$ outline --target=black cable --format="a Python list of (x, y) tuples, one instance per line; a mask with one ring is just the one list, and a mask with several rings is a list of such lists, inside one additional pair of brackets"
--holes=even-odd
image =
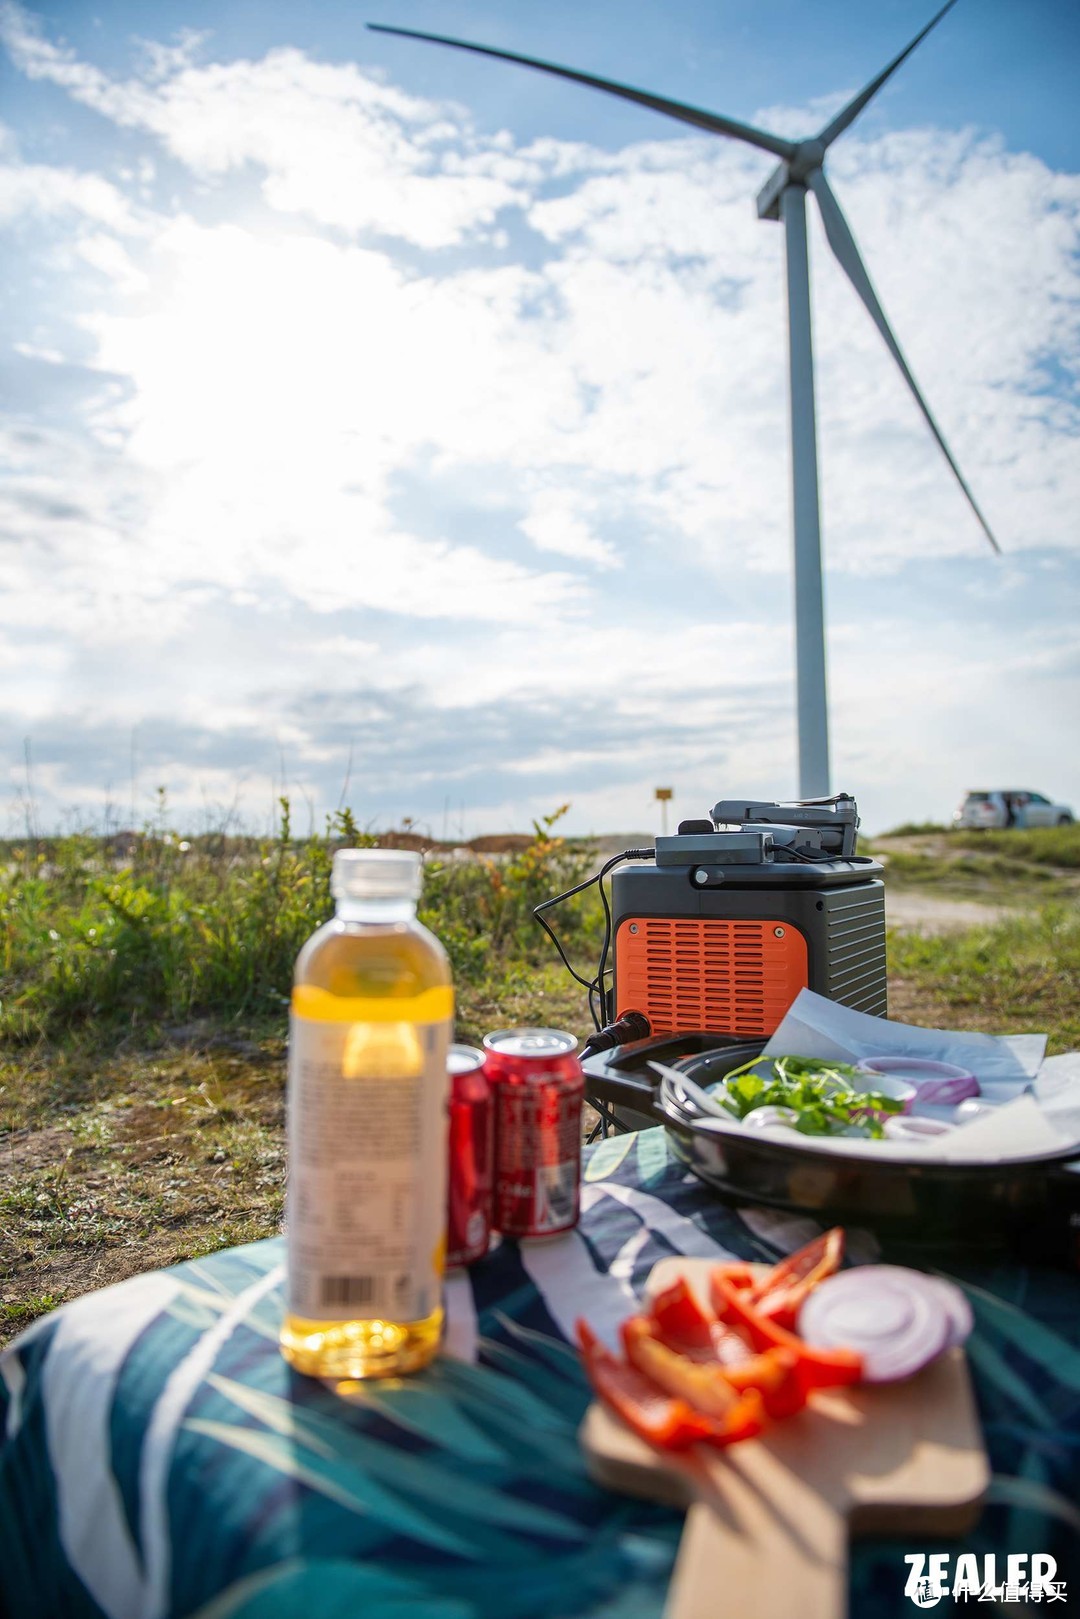
[[(599, 884), (607, 918), (607, 928), (605, 938), (610, 929), (610, 914), (608, 910), (601, 880), (611, 866), (624, 856), (616, 856), (613, 861), (606, 864), (598, 873), (567, 891), (542, 903), (533, 909), (534, 916), (554, 943), (560, 957), (572, 977), (587, 990), (589, 1011), (596, 1030), (600, 1030), (603, 1024), (604, 1003), (602, 989), (596, 978), (590, 981), (584, 978), (573, 968), (558, 938), (541, 913), (583, 892), (595, 883)], [(600, 992), (600, 1012), (599, 1014), (593, 998)]]
[(599, 890), (605, 914), (605, 933), (596, 980), (602, 1020), (597, 1026), (598, 1030), (608, 1022), (611, 1010), (608, 1005), (605, 981), (607, 969), (607, 960), (612, 934), (612, 914), (602, 879), (613, 866), (626, 859), (653, 859), (656, 849), (631, 849), (622, 852), (604, 865), (598, 875)]
[(603, 881), (604, 872), (601, 872), (598, 881), (599, 892), (605, 918), (604, 937), (596, 975), (597, 990), (600, 1008), (600, 1021), (597, 1027), (598, 1032), (609, 1020), (609, 1008), (605, 982), (607, 957), (609, 949), (612, 927), (612, 917), (609, 902)]
[(532, 914), (553, 942), (560, 957), (573, 978), (586, 989), (591, 990), (595, 988), (595, 980), (591, 981), (580, 976), (569, 961), (558, 938), (541, 913), (556, 906), (592, 886), (599, 879), (595, 875), (582, 883), (561, 894), (534, 907)]
[[(842, 860), (852, 863), (874, 863), (872, 856), (859, 856), (854, 854), (845, 856), (826, 850), (813, 854), (801, 851), (792, 845), (781, 845), (775, 851), (775, 855), (789, 859), (802, 861), (806, 863), (821, 863)], [(783, 863), (783, 859), (777, 859), (776, 863)]]
[[(533, 908), (533, 915), (551, 939), (563, 963), (573, 978), (588, 991), (589, 1009), (595, 1028), (598, 1032), (607, 1020), (606, 1001), (603, 982), (611, 936), (612, 918), (603, 879), (614, 866), (626, 859), (653, 859), (655, 852), (654, 848), (626, 850), (612, 857), (589, 879)], [(591, 887), (594, 883), (598, 884), (605, 915), (605, 933), (598, 972), (592, 981), (585, 979), (573, 968), (557, 936), (542, 914)], [(594, 996), (598, 997), (600, 1005), (599, 1016), (594, 1001)]]
[(607, 1001), (605, 981), (607, 969), (607, 959), (611, 941), (612, 927), (612, 916), (608, 899), (603, 883), (603, 878), (612, 867), (625, 859), (653, 859), (656, 849), (630, 849), (615, 857), (603, 867), (598, 875), (599, 889), (605, 915), (605, 933), (596, 979), (602, 1017), (602, 1022), (596, 1026), (598, 1030), (609, 1021), (610, 1011)]
[(533, 908), (533, 915), (555, 945), (560, 958), (574, 980), (586, 988), (590, 1015), (597, 1031), (601, 1030), (602, 1022), (594, 1002), (597, 989), (596, 981), (583, 978), (572, 966), (557, 936), (545, 919), (542, 913), (583, 892), (600, 880), (598, 873), (565, 892)]
[(581, 1058), (612, 1049), (616, 1046), (648, 1038), (652, 1032), (650, 1021), (645, 1014), (632, 1009), (625, 1012), (617, 1020), (607, 1023), (604, 1027), (587, 1038), (579, 1054)]

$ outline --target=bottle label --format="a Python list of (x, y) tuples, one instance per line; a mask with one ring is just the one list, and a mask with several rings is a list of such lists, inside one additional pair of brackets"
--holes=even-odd
[(287, 1205), (288, 1311), (307, 1320), (385, 1319), (402, 1323), (426, 1319), (440, 1304), (447, 1212), (447, 1054), (451, 1036), (451, 1019), (422, 1023), (324, 1021), (294, 1014), (290, 1023), (288, 1116), (289, 1170)]

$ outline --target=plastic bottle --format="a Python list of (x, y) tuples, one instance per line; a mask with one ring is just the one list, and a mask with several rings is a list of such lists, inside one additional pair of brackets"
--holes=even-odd
[(287, 1293), (280, 1348), (299, 1371), (334, 1380), (412, 1372), (430, 1361), (439, 1346), (443, 1322), (442, 1289), (446, 1234), (448, 1048), (452, 1037), (453, 996), (448, 958), (440, 943), (415, 918), (421, 879), (420, 857), (410, 851), (353, 849), (336, 852), (331, 879), (337, 914), (304, 944), (295, 969), (290, 1030), (288, 1102)]

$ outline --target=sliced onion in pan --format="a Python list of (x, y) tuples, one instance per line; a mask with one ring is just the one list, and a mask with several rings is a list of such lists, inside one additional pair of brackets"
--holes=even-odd
[(926, 1104), (943, 1106), (954, 1105), (980, 1094), (980, 1087), (974, 1076), (966, 1075), (962, 1077), (928, 1081), (917, 1086), (919, 1101)]
[(965, 1299), (954, 1312), (951, 1285), (906, 1268), (883, 1265), (856, 1267), (824, 1280), (813, 1290), (803, 1305), (798, 1318), (798, 1333), (810, 1344), (824, 1348), (849, 1347), (863, 1356), (863, 1382), (892, 1382), (913, 1375), (955, 1341), (963, 1327)]
[(960, 1103), (955, 1109), (955, 1120), (958, 1126), (968, 1124), (980, 1118), (987, 1117), (996, 1112), (996, 1108), (991, 1104), (972, 1099), (967, 1099)]
[(970, 1071), (954, 1064), (904, 1056), (898, 1054), (864, 1058), (858, 1067), (870, 1076), (889, 1076), (906, 1081), (915, 1088), (919, 1102), (935, 1105), (953, 1105), (980, 1094), (979, 1082)]
[(772, 1105), (763, 1105), (753, 1109), (745, 1115), (742, 1121), (744, 1127), (757, 1129), (769, 1127), (781, 1127), (791, 1129), (796, 1127), (799, 1115), (795, 1109), (789, 1107)]
[(889, 1139), (921, 1142), (931, 1138), (952, 1132), (954, 1126), (944, 1121), (903, 1115), (885, 1117), (883, 1125), (884, 1135)]

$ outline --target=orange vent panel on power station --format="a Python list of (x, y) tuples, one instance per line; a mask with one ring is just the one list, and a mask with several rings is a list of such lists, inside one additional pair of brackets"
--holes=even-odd
[(615, 966), (618, 1017), (630, 1009), (645, 1013), (655, 1034), (696, 1030), (752, 1036), (772, 1034), (800, 990), (807, 986), (807, 947), (802, 933), (791, 925), (762, 920), (733, 920), (642, 917), (622, 920), (616, 933)]

